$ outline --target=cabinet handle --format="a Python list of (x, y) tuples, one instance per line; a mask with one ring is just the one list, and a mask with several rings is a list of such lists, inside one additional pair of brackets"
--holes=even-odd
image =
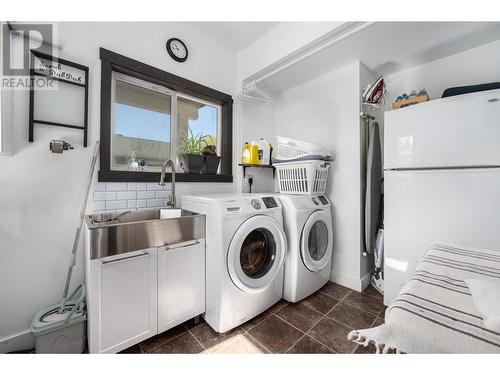
[(172, 250), (179, 249), (195, 245), (200, 243), (200, 241), (196, 240), (195, 241), (191, 241), (178, 244), (169, 245), (165, 245), (165, 250)]
[(145, 252), (141, 254), (138, 254), (126, 257), (122, 257), (117, 259), (109, 260), (102, 260), (101, 262), (104, 264), (106, 264), (115, 262), (128, 259), (140, 257), (145, 256), (150, 254), (147, 252)]

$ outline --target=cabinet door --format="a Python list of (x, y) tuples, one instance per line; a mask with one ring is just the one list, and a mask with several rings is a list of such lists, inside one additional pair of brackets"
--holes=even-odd
[(162, 247), (158, 249), (158, 329), (159, 333), (179, 324), (204, 312), (205, 310), (205, 249), (204, 240), (193, 242), (188, 242), (167, 247)]
[(90, 352), (95, 352), (95, 337), (98, 336), (97, 352), (106, 353), (115, 353), (154, 335), (157, 333), (157, 249), (149, 249), (91, 261), (92, 280), (99, 280), (94, 286), (97, 290), (98, 300), (93, 302), (93, 308), (90, 312), (89, 319), (97, 319), (98, 324), (93, 323), (94, 329), (90, 331), (90, 340), (93, 345)]

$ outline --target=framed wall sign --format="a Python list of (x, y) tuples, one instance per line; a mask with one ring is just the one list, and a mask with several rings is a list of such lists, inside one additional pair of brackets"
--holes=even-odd
[(79, 129), (83, 131), (83, 146), (87, 147), (88, 111), (88, 83), (89, 67), (36, 51), (31, 51), (30, 72), (31, 77), (29, 119), (29, 141), (34, 142), (34, 125), (37, 124)]

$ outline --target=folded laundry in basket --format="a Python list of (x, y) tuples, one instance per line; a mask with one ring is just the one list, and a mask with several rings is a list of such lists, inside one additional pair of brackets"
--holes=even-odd
[(304, 161), (314, 160), (329, 161), (333, 161), (332, 157), (328, 155), (306, 155), (304, 156), (303, 156), (291, 159), (283, 159), (273, 158), (272, 161), (273, 164), (282, 163), (286, 163)]

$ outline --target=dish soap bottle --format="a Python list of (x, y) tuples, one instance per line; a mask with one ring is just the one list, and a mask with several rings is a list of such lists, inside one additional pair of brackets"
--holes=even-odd
[(270, 163), (270, 147), (269, 143), (262, 138), (261, 137), (258, 144), (258, 148), (259, 164), (264, 165), (269, 165)]
[(242, 160), (242, 164), (250, 164), (251, 162), (251, 157), (250, 146), (248, 142), (245, 142), (244, 146), (243, 147)]
[(129, 156), (128, 163), (128, 169), (131, 170), (138, 170), (139, 166), (139, 163), (136, 156), (135, 151), (132, 151)]

